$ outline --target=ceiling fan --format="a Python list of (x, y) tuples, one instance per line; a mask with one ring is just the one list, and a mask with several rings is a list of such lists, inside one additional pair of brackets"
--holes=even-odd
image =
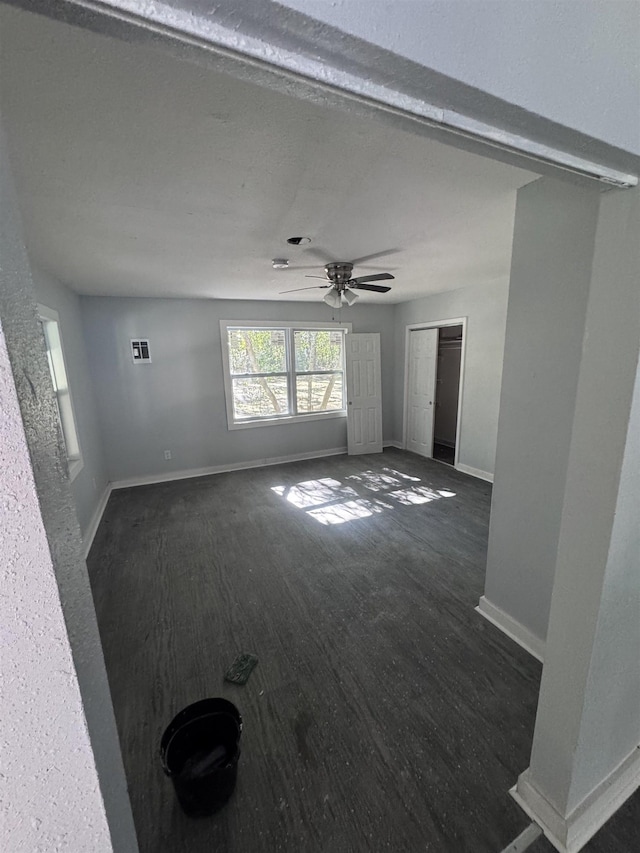
[(354, 262), (337, 261), (328, 263), (324, 268), (326, 276), (305, 276), (308, 277), (319, 278), (327, 282), (326, 284), (294, 289), (281, 292), (281, 294), (311, 289), (328, 289), (329, 291), (322, 299), (333, 308), (341, 308), (343, 295), (347, 305), (352, 305), (359, 296), (353, 290), (364, 290), (385, 293), (389, 291), (391, 287), (373, 284), (372, 282), (388, 280), (393, 280), (395, 277), (389, 273), (382, 273), (351, 278)]

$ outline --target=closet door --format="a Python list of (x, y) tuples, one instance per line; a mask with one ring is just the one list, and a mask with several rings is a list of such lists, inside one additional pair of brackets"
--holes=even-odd
[(406, 449), (424, 456), (431, 458), (433, 454), (433, 430), (438, 344), (438, 329), (420, 329), (411, 331), (409, 335), (409, 363), (407, 393), (407, 438)]

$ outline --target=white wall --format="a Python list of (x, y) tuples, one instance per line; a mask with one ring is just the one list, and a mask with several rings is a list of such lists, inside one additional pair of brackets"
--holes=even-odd
[(467, 317), (466, 345), (459, 453), (459, 463), (491, 476), (494, 468), (507, 306), (508, 282), (503, 281), (489, 286), (463, 288), (396, 305), (396, 344), (394, 374), (394, 434), (397, 440), (402, 440), (404, 409), (405, 333), (407, 325)]
[[(279, 0), (284, 5), (477, 90), (475, 98), (469, 101), (466, 112), (484, 108), (486, 120), (499, 122), (509, 117), (505, 110), (490, 116), (495, 106), (486, 101), (485, 93), (526, 110), (533, 117), (542, 117), (638, 155), (640, 151), (640, 65), (637, 58), (640, 39), (640, 4), (623, 0), (581, 0), (577, 3), (561, 0), (454, 0), (448, 3), (441, 0), (365, 0), (342, 2), (319, 0)], [(431, 97), (437, 98), (441, 88), (435, 80)], [(379, 67), (386, 67), (386, 58), (379, 56)], [(450, 108), (465, 111), (452, 102)]]
[(65, 361), (72, 398), (84, 466), (70, 485), (82, 534), (86, 533), (108, 482), (91, 376), (89, 372), (80, 306), (80, 297), (45, 271), (32, 265), (32, 274), (38, 302), (58, 312)]
[[(229, 431), (226, 418), (219, 320), (290, 320), (331, 321), (331, 310), (322, 303), (283, 303), (219, 300), (189, 300), (83, 297), (81, 302), (91, 370), (98, 406), (109, 480), (114, 481), (145, 476), (156, 476), (184, 470), (246, 462), (296, 454), (319, 452), (346, 446), (346, 420), (342, 418)], [(383, 369), (383, 430), (385, 438), (392, 438), (392, 411), (393, 307), (361, 304), (342, 311), (342, 320), (352, 322), (354, 332), (380, 331)], [(153, 363), (145, 365), (133, 365), (129, 351), (131, 338), (149, 337)], [(164, 460), (164, 450), (171, 450), (172, 460)]]
[(508, 309), (497, 451), (488, 551), (485, 597), (542, 642), (546, 634), (579, 369), (598, 208), (599, 193), (545, 178), (518, 190)]

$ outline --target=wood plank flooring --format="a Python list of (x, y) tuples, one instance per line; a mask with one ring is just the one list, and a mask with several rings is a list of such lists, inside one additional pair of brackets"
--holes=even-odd
[[(379, 455), (328, 458), (113, 492), (88, 561), (141, 853), (272, 853), (358, 853), (364, 851), (499, 853), (529, 822), (506, 792), (528, 764), (541, 666), (472, 610), (482, 593), (491, 486), (440, 464), (394, 449)], [(236, 703), (245, 719), (237, 790), (225, 809), (213, 818), (189, 819), (181, 813), (157, 755), (162, 732), (174, 714), (189, 703), (208, 696), (223, 696)], [(633, 800), (585, 849), (592, 853), (630, 852), (640, 810)], [(257, 653), (260, 662), (244, 688), (223, 682), (223, 673), (239, 652)], [(539, 839), (530, 853), (552, 850), (547, 840)]]

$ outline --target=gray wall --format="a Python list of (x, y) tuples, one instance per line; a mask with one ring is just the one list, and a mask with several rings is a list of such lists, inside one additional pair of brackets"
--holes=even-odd
[(2, 623), (8, 642), (3, 642), (2, 662), (6, 677), (3, 701), (0, 847), (4, 850), (53, 850), (65, 845), (65, 838), (74, 849), (96, 852), (115, 850), (132, 853), (137, 846), (112, 707), (86, 568), (80, 554), (80, 534), (68, 483), (42, 332), (36, 318), (35, 297), (3, 135), (0, 127), (0, 408), (0, 562), (3, 568)]
[(102, 450), (102, 445), (92, 381), (89, 371), (83, 330), (79, 296), (43, 270), (32, 266), (32, 273), (38, 302), (58, 312), (66, 367), (70, 386), (83, 461), (83, 467), (70, 485), (81, 530), (84, 537), (108, 481)]
[[(638, 504), (640, 493), (640, 366), (636, 376), (633, 406), (630, 417), (605, 576), (606, 610), (598, 619), (594, 644), (595, 649), (591, 663), (593, 701), (586, 705), (580, 735), (582, 742), (596, 747), (587, 752), (582, 752), (577, 769), (579, 784), (573, 794), (578, 800), (589, 793), (593, 785), (617, 767), (640, 743), (640, 583), (638, 577), (640, 562), (640, 530)], [(607, 740), (601, 737), (602, 730), (609, 733)]]
[(397, 305), (395, 314), (396, 344), (394, 371), (394, 434), (397, 440), (402, 440), (404, 409), (405, 334), (407, 325), (463, 317), (467, 317), (466, 350), (464, 370), (459, 462), (476, 470), (491, 475), (494, 470), (506, 316), (508, 281), (503, 281), (489, 286), (464, 288), (431, 296)]
[[(90, 362), (103, 437), (109, 480), (114, 481), (145, 476), (159, 476), (182, 470), (247, 462), (295, 454), (319, 452), (346, 446), (346, 419), (334, 419), (229, 431), (226, 418), (219, 320), (291, 320), (330, 321), (332, 311), (322, 303), (285, 303), (218, 300), (186, 300), (82, 297), (81, 303)], [(353, 332), (380, 332), (383, 370), (383, 432), (386, 439), (392, 438), (393, 308), (361, 304), (342, 311), (342, 320), (353, 322)], [(134, 365), (129, 354), (130, 338), (146, 337), (150, 340), (152, 364)], [(164, 460), (164, 449), (171, 450), (172, 460)]]
[(599, 193), (543, 178), (518, 191), (509, 295), (497, 453), (489, 539), (485, 597), (541, 640), (545, 639), (554, 572), (557, 546), (589, 288)]

